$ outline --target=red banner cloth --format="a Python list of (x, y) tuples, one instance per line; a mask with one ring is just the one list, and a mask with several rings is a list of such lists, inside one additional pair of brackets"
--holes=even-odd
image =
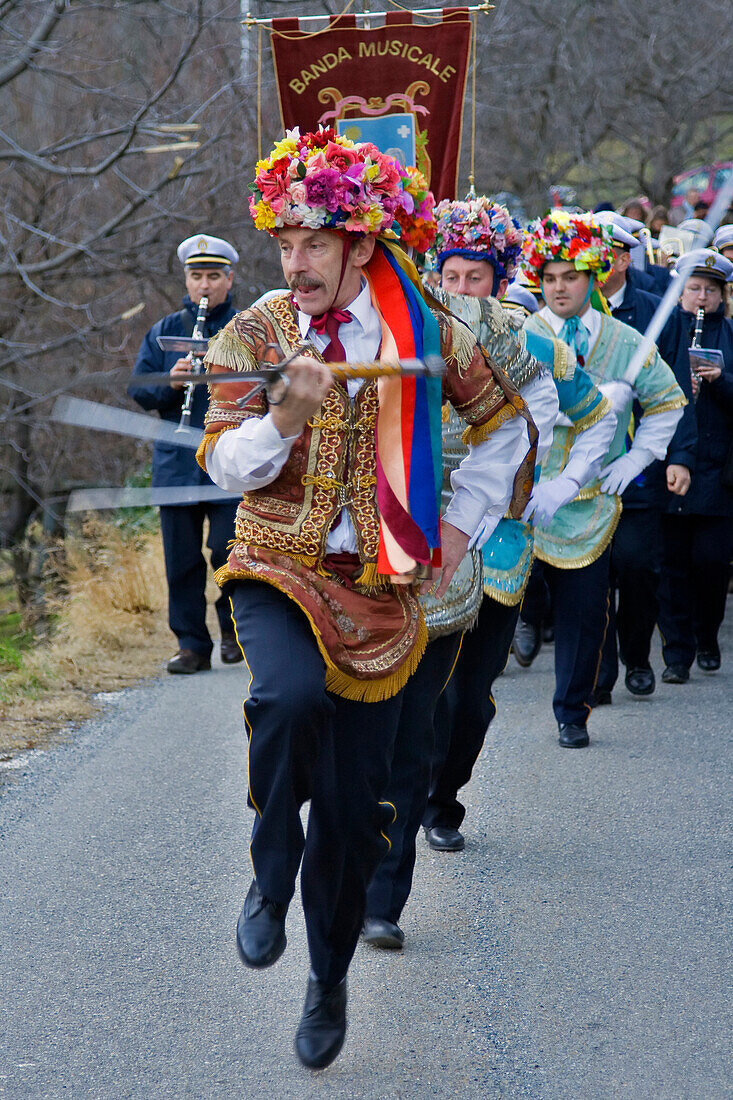
[[(437, 200), (456, 197), (463, 110), (471, 30), (470, 16), (466, 8), (444, 8), (442, 20), (426, 25), (414, 24), (410, 12), (389, 12), (383, 28), (359, 29), (352, 15), (332, 17), (328, 29), (314, 34), (300, 29), (297, 19), (274, 19), (272, 25), (272, 46), (284, 128), (299, 126), (302, 132), (316, 129), (319, 123), (335, 126), (348, 136), (373, 142), (386, 152), (403, 141), (403, 158), (407, 164), (413, 159), (408, 150), (414, 142), (414, 162), (425, 174)], [(401, 137), (388, 133), (391, 124), (374, 121), (398, 114), (404, 118), (392, 121)]]

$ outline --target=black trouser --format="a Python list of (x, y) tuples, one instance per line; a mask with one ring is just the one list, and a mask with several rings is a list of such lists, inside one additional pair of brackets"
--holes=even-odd
[(535, 558), (532, 564), (528, 581), (521, 605), (521, 620), (540, 628), (543, 621), (551, 621), (552, 617), (551, 595), (544, 575), (545, 563)]
[[(380, 703), (359, 703), (343, 699), (325, 690), (325, 666), (308, 620), (293, 601), (266, 583), (246, 581), (233, 584), (232, 608), (237, 634), (251, 679), (244, 712), (249, 748), (249, 802), (256, 812), (250, 849), (255, 875), (262, 892), (274, 901), (288, 904), (294, 892), (297, 872), (302, 858), (301, 889), (312, 968), (320, 981), (332, 986), (344, 977), (355, 949), (364, 916), (367, 884), (388, 846), (385, 834), (394, 809), (383, 801), (389, 777), (389, 765), (402, 702), (402, 693)], [(300, 808), (310, 798), (307, 835), (303, 835)]]
[[(618, 653), (627, 669), (650, 668), (650, 647), (658, 612), (657, 595), (661, 576), (663, 551), (662, 532), (662, 514), (660, 509), (645, 508), (623, 510), (613, 541), (611, 553), (609, 624), (603, 649), (597, 689), (611, 691), (618, 677), (618, 661), (616, 638), (618, 633)], [(618, 589), (618, 610), (616, 610), (615, 589)]]
[(595, 686), (608, 619), (609, 573), (610, 547), (591, 565), (575, 569), (561, 569), (543, 562), (542, 575), (549, 588), (552, 602), (555, 637), (555, 674), (556, 682), (553, 703), (555, 718), (559, 724), (585, 725), (591, 709), (590, 701)]
[(721, 516), (684, 515), (672, 514), (663, 516), (664, 566), (659, 592), (659, 625), (663, 640), (663, 657), (666, 665), (680, 665), (690, 668), (698, 651), (716, 651), (719, 627), (724, 619), (731, 554), (733, 547), (733, 518)]
[(505, 667), (519, 614), (519, 604), (509, 607), (485, 595), (476, 626), (464, 635), (455, 670), (448, 685), (438, 701), (435, 720), (435, 736), (430, 795), (423, 819), (423, 826), (459, 828), (465, 816), (465, 808), (457, 799), (458, 791), (470, 781), (473, 768), (483, 745), (487, 730), (497, 711), (492, 692), (494, 682)]
[[(203, 502), (194, 505), (160, 506), (161, 529), (169, 596), (169, 626), (177, 638), (181, 649), (189, 649), (207, 656), (211, 654), (213, 644), (206, 622), (206, 601), (207, 563), (202, 551), (204, 520), (208, 516), (209, 524), (207, 546), (211, 553), (211, 563), (214, 570), (225, 564), (228, 556), (228, 544), (233, 539), (237, 504), (237, 500), (219, 503)], [(221, 632), (232, 632), (232, 624), (229, 600), (231, 592), (230, 584), (222, 589), (215, 605)]]
[(393, 752), (390, 779), (385, 798), (395, 806), (396, 816), (388, 831), (390, 848), (375, 871), (367, 892), (366, 915), (397, 922), (411, 889), (416, 853), (415, 842), (428, 796), (434, 732), (434, 716), (437, 699), (451, 673), (461, 639), (460, 632), (435, 639), (430, 643), (420, 664), (404, 689), (401, 715)]

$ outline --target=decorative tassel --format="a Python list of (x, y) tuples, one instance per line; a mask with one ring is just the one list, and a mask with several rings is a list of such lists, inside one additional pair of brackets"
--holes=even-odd
[(204, 364), (238, 372), (245, 372), (258, 368), (250, 348), (246, 345), (230, 330), (224, 327), (210, 342), (204, 360)]
[(197, 463), (206, 473), (206, 455), (214, 446), (224, 432), (240, 426), (236, 424), (232, 424), (225, 427), (214, 433), (205, 434), (198, 447), (195, 455)]

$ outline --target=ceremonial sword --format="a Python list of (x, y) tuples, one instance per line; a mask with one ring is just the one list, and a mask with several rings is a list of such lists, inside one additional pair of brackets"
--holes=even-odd
[[(264, 389), (269, 397), (276, 383), (281, 382), (288, 384), (287, 367), (298, 357), (305, 354), (310, 345), (302, 343), (286, 356), (274, 364), (264, 361), (259, 362), (258, 369), (245, 371), (212, 371), (206, 374), (176, 374), (176, 381), (187, 385), (245, 383), (253, 382), (252, 389), (245, 395), (236, 399), (236, 404), (242, 408)], [(394, 362), (370, 361), (353, 363), (339, 362), (325, 363), (336, 381), (361, 380), (404, 375), (414, 377), (438, 378), (446, 373), (446, 363), (440, 355), (428, 355), (423, 358), (399, 359)], [(193, 337), (169, 336), (158, 336), (157, 342), (161, 349), (168, 352), (204, 354), (208, 341), (197, 340)], [(170, 374), (167, 373), (143, 374), (146, 385), (170, 385)], [(265, 349), (281, 355), (281, 348), (275, 344), (266, 344)], [(141, 376), (135, 375), (132, 380), (138, 380)]]

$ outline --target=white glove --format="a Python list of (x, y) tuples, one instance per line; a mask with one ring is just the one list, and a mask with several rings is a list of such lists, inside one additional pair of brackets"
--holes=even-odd
[(542, 526), (549, 525), (556, 512), (575, 497), (579, 491), (579, 485), (574, 479), (561, 475), (555, 478), (539, 484), (534, 487), (530, 500), (523, 514), (523, 519), (527, 522), (533, 515), (535, 525)]
[(622, 494), (634, 478), (638, 476), (654, 458), (652, 452), (640, 447), (632, 447), (629, 452), (621, 456), (600, 471), (601, 491), (610, 495), (615, 494)]
[(622, 412), (633, 402), (634, 394), (632, 386), (621, 380), (616, 380), (602, 383), (597, 385), (598, 390), (607, 398), (611, 405), (613, 411), (618, 414)]

